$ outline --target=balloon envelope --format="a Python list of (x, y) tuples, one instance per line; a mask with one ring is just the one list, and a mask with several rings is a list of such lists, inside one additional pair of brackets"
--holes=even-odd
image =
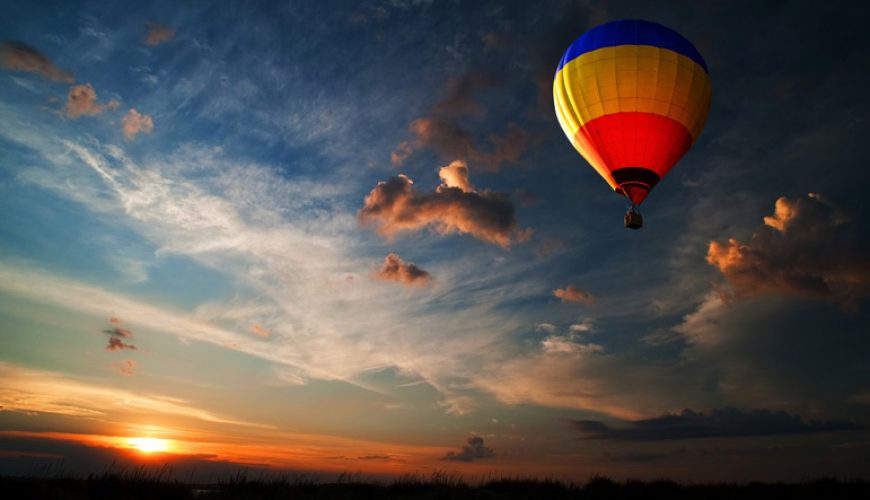
[(574, 146), (615, 191), (626, 196), (636, 205), (641, 204), (649, 192), (687, 151), (703, 129), (711, 101), (711, 79), (704, 59), (688, 40), (669, 28), (656, 23), (639, 20), (620, 20), (603, 24), (585, 33), (570, 46), (559, 63), (554, 81), (554, 102), (559, 123)]

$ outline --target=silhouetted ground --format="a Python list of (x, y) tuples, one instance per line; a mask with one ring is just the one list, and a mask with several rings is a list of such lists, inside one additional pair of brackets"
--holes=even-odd
[(364, 483), (354, 476), (343, 476), (335, 483), (317, 483), (306, 479), (255, 481), (239, 476), (218, 484), (199, 485), (162, 481), (135, 475), (106, 474), (85, 479), (65, 478), (0, 477), (0, 499), (152, 499), (163, 500), (186, 499), (373, 499), (473, 500), (590, 499), (766, 499), (870, 499), (870, 483), (863, 481), (840, 481), (833, 479), (822, 479), (798, 483), (753, 483), (743, 484), (683, 485), (670, 481), (634, 481), (618, 482), (602, 477), (594, 478), (584, 483), (564, 483), (556, 481), (509, 479), (487, 481), (473, 487), (459, 477), (449, 474), (436, 475), (430, 480), (422, 480), (415, 477), (400, 479), (390, 483)]

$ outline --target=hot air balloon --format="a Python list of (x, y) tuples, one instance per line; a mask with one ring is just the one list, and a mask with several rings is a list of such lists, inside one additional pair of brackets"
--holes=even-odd
[(576, 149), (616, 192), (629, 200), (632, 206), (625, 217), (625, 226), (636, 230), (643, 225), (638, 208), (653, 188), (686, 153), (703, 129), (711, 102), (711, 81), (706, 63), (693, 44), (672, 29), (656, 23), (642, 20), (618, 20), (599, 25), (579, 37), (567, 50), (559, 63), (554, 80), (554, 101), (557, 118), (563, 130)]

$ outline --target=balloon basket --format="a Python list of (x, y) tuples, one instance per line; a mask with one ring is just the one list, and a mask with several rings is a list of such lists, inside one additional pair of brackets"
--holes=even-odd
[(624, 223), (626, 228), (635, 229), (640, 229), (643, 225), (643, 220), (641, 214), (633, 208), (626, 212), (624, 219)]

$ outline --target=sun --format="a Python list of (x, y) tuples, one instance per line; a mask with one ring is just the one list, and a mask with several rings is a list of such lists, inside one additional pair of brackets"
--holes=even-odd
[(165, 452), (169, 450), (169, 441), (164, 439), (143, 437), (132, 437), (127, 439), (129, 445), (141, 452), (149, 454), (152, 453)]

